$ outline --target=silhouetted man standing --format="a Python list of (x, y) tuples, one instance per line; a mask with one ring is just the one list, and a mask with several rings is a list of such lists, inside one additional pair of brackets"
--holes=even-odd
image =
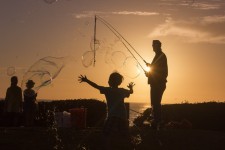
[(155, 51), (155, 56), (153, 59), (151, 64), (146, 63), (148, 67), (149, 65), (151, 69), (150, 72), (146, 72), (146, 76), (148, 77), (148, 85), (149, 83), (151, 88), (150, 93), (152, 110), (151, 117), (152, 115), (151, 127), (155, 129), (156, 129), (161, 121), (161, 102), (163, 94), (166, 88), (166, 85), (168, 73), (167, 59), (166, 55), (162, 52), (161, 46), (161, 42), (158, 40), (153, 40), (152, 45), (154, 53)]

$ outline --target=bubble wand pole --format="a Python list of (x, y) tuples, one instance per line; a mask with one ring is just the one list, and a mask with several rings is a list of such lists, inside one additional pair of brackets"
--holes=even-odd
[(97, 18), (95, 14), (95, 18), (94, 23), (95, 21), (94, 26), (94, 59), (93, 66), (95, 66), (96, 58), (96, 46), (95, 48), (96, 40), (96, 22)]

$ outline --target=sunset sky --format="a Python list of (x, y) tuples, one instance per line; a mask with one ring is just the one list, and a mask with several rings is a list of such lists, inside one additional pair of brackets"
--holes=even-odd
[[(30, 68), (39, 65), (38, 60), (51, 57), (56, 58), (57, 62), (64, 66), (53, 80), (51, 84), (41, 87), (38, 92), (38, 99), (66, 99), (93, 98), (101, 100), (106, 98), (96, 90), (84, 83), (80, 84), (77, 79), (80, 74), (85, 74), (91, 80), (100, 85), (107, 86), (108, 78), (111, 72), (116, 70), (120, 72), (124, 75), (124, 81), (120, 87), (126, 87), (129, 82), (135, 82), (134, 93), (126, 101), (133, 102), (144, 102), (149, 103), (150, 94), (150, 88), (147, 83), (147, 79), (142, 69), (134, 65), (132, 55), (106, 25), (98, 19), (96, 26), (96, 37), (100, 43), (99, 47), (96, 51), (96, 61), (95, 66), (87, 64), (93, 58), (91, 45), (93, 44), (94, 26), (94, 16), (98, 15), (113, 26), (135, 49), (147, 62), (151, 62), (154, 56), (152, 48), (152, 40), (157, 39), (162, 42), (162, 49), (167, 56), (169, 73), (168, 78), (167, 88), (164, 94), (162, 103), (179, 103), (187, 101), (193, 103), (197, 102), (218, 101), (225, 102), (225, 0), (113, 0), (111, 1), (103, 0), (13, 0), (0, 0), (0, 98), (4, 98), (6, 90), (10, 84), (10, 76), (17, 75), (19, 79), (19, 85), (21, 85), (25, 74)], [(139, 63), (144, 67), (146, 65), (141, 58), (132, 51)], [(128, 60), (131, 59), (128, 69), (124, 64), (124, 60)], [(40, 70), (43, 66), (38, 66)]]

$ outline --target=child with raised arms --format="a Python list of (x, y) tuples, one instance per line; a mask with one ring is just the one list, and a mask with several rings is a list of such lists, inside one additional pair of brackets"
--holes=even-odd
[(129, 123), (127, 118), (126, 109), (124, 103), (124, 99), (129, 97), (133, 92), (133, 86), (136, 85), (132, 82), (127, 85), (128, 89), (122, 88), (119, 87), (123, 80), (123, 76), (117, 72), (114, 72), (110, 74), (108, 82), (109, 86), (110, 87), (106, 87), (98, 85), (90, 80), (84, 75), (80, 75), (78, 81), (87, 83), (100, 91), (100, 93), (105, 95), (107, 103), (107, 118), (104, 125), (103, 132), (105, 136), (109, 137), (113, 134), (119, 134), (127, 136), (129, 127)]

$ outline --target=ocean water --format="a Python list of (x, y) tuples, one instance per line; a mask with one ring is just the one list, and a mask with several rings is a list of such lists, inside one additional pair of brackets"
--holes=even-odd
[(129, 125), (132, 126), (133, 124), (133, 120), (139, 116), (142, 115), (143, 112), (148, 108), (150, 108), (150, 104), (148, 103), (130, 103), (129, 118)]

